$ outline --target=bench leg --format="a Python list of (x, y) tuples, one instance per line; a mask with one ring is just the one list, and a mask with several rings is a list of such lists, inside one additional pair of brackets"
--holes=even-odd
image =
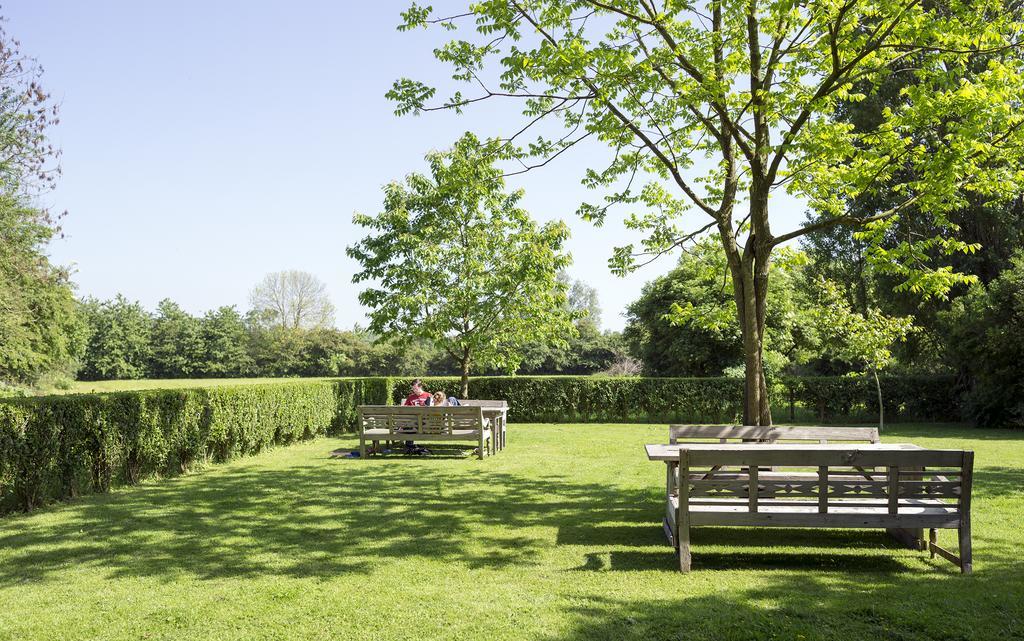
[(685, 518), (678, 521), (677, 538), (677, 552), (679, 559), (680, 571), (685, 573), (691, 570), (690, 529), (687, 521)]
[(365, 436), (362, 434), (360, 434), (360, 443), (359, 450), (361, 459), (366, 459), (366, 453)]
[(969, 521), (958, 529), (960, 567), (962, 574), (968, 574), (972, 573), (972, 560), (971, 531)]
[(484, 434), (481, 429), (478, 450), (478, 458), (482, 461), (485, 457), (485, 445)]
[(933, 547), (937, 545), (937, 529), (931, 528), (929, 531), (929, 538), (928, 549), (930, 553), (930, 558), (934, 559), (936, 553)]

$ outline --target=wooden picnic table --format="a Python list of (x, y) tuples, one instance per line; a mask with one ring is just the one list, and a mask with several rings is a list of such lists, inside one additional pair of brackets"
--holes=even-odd
[[(678, 467), (680, 450), (685, 449), (693, 451), (754, 452), (777, 451), (781, 452), (804, 451), (821, 451), (825, 450), (844, 451), (856, 450), (880, 452), (890, 451), (921, 450), (920, 446), (910, 443), (865, 443), (852, 446), (848, 444), (772, 443), (682, 443), (680, 444), (646, 444), (645, 448), (649, 461), (662, 461), (666, 463), (666, 496), (671, 495), (676, 485), (676, 472)], [(787, 471), (786, 476), (791, 477), (795, 474)]]
[[(828, 444), (743, 442), (730, 443), (649, 444), (644, 447), (649, 460), (666, 462), (666, 504), (665, 533), (678, 553), (681, 571), (690, 570), (690, 527), (706, 525), (809, 527), (882, 527), (906, 547), (931, 551), (957, 564), (965, 574), (972, 570), (969, 515), (973, 452), (954, 450), (930, 450), (911, 443)], [(936, 529), (958, 529), (959, 555), (936, 545)], [(930, 528), (927, 542), (924, 537), (924, 528)]]
[(753, 451), (790, 450), (854, 450), (879, 451), (915, 450), (924, 448), (911, 443), (866, 443), (854, 445), (845, 444), (759, 443), (682, 443), (678, 444), (648, 444), (644, 446), (649, 459), (653, 461), (678, 461), (680, 449), (711, 451), (720, 450), (734, 452), (749, 449)]

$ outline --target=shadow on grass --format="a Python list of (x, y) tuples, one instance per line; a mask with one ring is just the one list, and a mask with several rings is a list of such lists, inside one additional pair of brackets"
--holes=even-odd
[[(965, 577), (949, 574), (883, 572), (877, 575), (849, 574), (846, 567), (823, 573), (791, 572), (763, 573), (749, 586), (731, 584), (727, 589), (709, 590), (705, 587), (694, 588), (682, 575), (677, 595), (667, 594), (662, 600), (619, 600), (607, 594), (578, 595), (568, 612), (571, 622), (566, 632), (546, 637), (547, 641), (649, 641), (653, 639), (719, 640), (726, 639), (790, 639), (817, 640), (890, 639), (908, 641), (977, 639), (986, 641), (1024, 638), (1024, 581), (1018, 567), (997, 566), (982, 576)], [(637, 564), (629, 555), (611, 554), (611, 563)], [(803, 555), (786, 554), (788, 562)], [(603, 563), (588, 556), (588, 564)]]
[[(555, 545), (580, 547), (578, 571), (675, 571), (674, 556), (662, 537), (661, 488), (624, 489), (609, 483), (585, 483), (560, 476), (520, 476), (480, 466), (413, 464), (416, 458), (341, 460), (271, 470), (256, 463), (238, 464), (203, 474), (164, 480), (108, 495), (98, 495), (0, 524), (0, 547), (7, 551), (7, 562), (0, 566), (0, 587), (26, 581), (55, 580), (68, 566), (95, 566), (111, 577), (160, 577), (172, 582), (184, 575), (202, 579), (255, 576), (313, 577), (369, 572), (384, 559), (426, 559), (494, 569), (535, 564), (552, 542), (526, 528), (555, 528)], [(889, 556), (896, 547), (882, 532), (700, 528), (694, 530), (694, 562), (697, 569), (806, 569), (893, 573), (906, 569), (909, 556)], [(1008, 492), (1020, 479), (1020, 471), (996, 469), (983, 479), (986, 491)], [(1000, 554), (1013, 558), (1006, 542), (992, 542)], [(779, 550), (795, 545), (816, 548), (813, 552)]]

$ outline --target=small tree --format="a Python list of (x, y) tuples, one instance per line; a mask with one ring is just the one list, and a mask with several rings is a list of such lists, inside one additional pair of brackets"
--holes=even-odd
[(825, 351), (840, 360), (866, 368), (873, 376), (876, 386), (879, 408), (879, 429), (884, 429), (884, 411), (883, 398), (878, 372), (888, 366), (892, 360), (891, 348), (894, 343), (903, 341), (914, 329), (912, 317), (891, 317), (884, 314), (877, 308), (868, 306), (866, 314), (854, 312), (838, 285), (822, 278), (819, 282), (820, 292), (819, 301), (820, 305), (815, 311), (819, 334), (823, 338)]
[(418, 337), (431, 341), (461, 365), (461, 396), (468, 396), (468, 375), (474, 365), (515, 371), (523, 357), (523, 347), (539, 340), (562, 345), (574, 333), (573, 316), (565, 304), (566, 285), (556, 277), (571, 259), (561, 250), (569, 232), (563, 222), (551, 222), (538, 226), (518, 204), (523, 191), (506, 192), (501, 170), (492, 165), (493, 149), (485, 149), (472, 134), (465, 134), (449, 152), (428, 154), (431, 177), (413, 173), (402, 183), (392, 183), (385, 188), (384, 210), (376, 216), (356, 214), (353, 221), (371, 233), (346, 251), (363, 266), (352, 282), (377, 282), (360, 293), (359, 301), (371, 309), (370, 330), (381, 337), (406, 341)]
[(296, 329), (309, 329), (329, 327), (333, 325), (335, 308), (328, 297), (325, 284), (312, 273), (294, 270), (269, 273), (251, 292), (250, 299), (255, 317), (269, 326)]

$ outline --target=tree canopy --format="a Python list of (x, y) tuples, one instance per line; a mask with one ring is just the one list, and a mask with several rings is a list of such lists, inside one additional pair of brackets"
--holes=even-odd
[[(949, 254), (973, 249), (955, 238), (948, 214), (973, 197), (989, 200), (1020, 192), (1024, 83), (1022, 79), (1020, 9), (997, 0), (938, 4), (912, 0), (755, 1), (742, 3), (633, 0), (492, 0), (454, 9), (444, 16), (414, 4), (403, 15), (402, 29), (438, 25), (458, 35), (435, 49), (435, 57), (453, 68), (453, 80), (471, 85), (439, 99), (433, 85), (404, 77), (389, 92), (399, 114), (441, 109), (459, 110), (487, 100), (508, 99), (520, 102), (527, 124), (508, 128), (505, 154), (517, 153), (526, 167), (538, 167), (591, 137), (613, 149), (612, 162), (589, 169), (583, 183), (604, 190), (603, 200), (582, 204), (580, 214), (601, 223), (614, 205), (628, 205), (627, 225), (647, 233), (641, 247), (621, 246), (611, 259), (613, 268), (623, 272), (709, 232), (718, 238), (732, 276), (734, 302), (742, 335), (746, 377), (745, 421), (752, 425), (772, 421), (762, 363), (772, 250), (813, 231), (839, 226), (859, 229), (877, 269), (894, 274), (898, 289), (940, 296), (966, 278), (948, 267), (921, 262), (921, 254), (936, 250)], [(893, 74), (913, 79), (868, 129), (858, 129), (836, 117), (839, 104), (869, 98)], [(769, 197), (782, 189), (806, 201), (820, 217), (790, 230), (774, 230)], [(940, 233), (882, 248), (880, 241), (899, 219), (925, 216)], [(866, 215), (849, 208), (851, 201), (881, 190), (896, 196), (891, 207)], [(554, 136), (534, 126), (554, 119), (565, 131)], [(702, 215), (696, 221), (685, 217), (690, 210)]]
[(322, 328), (333, 326), (335, 309), (328, 296), (325, 283), (311, 273), (295, 270), (287, 270), (268, 274), (251, 290), (250, 299), (254, 318), (267, 325), (295, 329), (305, 329)]
[(346, 250), (363, 268), (352, 278), (355, 283), (373, 283), (361, 292), (358, 300), (370, 309), (370, 330), (380, 336), (402, 340), (421, 338), (431, 341), (461, 365), (463, 396), (467, 395), (468, 375), (473, 365), (514, 371), (523, 359), (524, 347), (535, 342), (562, 343), (575, 332), (566, 303), (566, 285), (556, 277), (571, 259), (562, 249), (569, 232), (563, 222), (536, 223), (520, 206), (522, 191), (506, 191), (501, 170), (494, 166), (493, 152), (471, 134), (464, 135), (450, 151), (428, 154), (430, 175), (410, 174), (403, 183), (394, 182), (385, 187), (384, 210), (375, 216), (356, 214), (353, 222), (369, 231), (367, 236)]

